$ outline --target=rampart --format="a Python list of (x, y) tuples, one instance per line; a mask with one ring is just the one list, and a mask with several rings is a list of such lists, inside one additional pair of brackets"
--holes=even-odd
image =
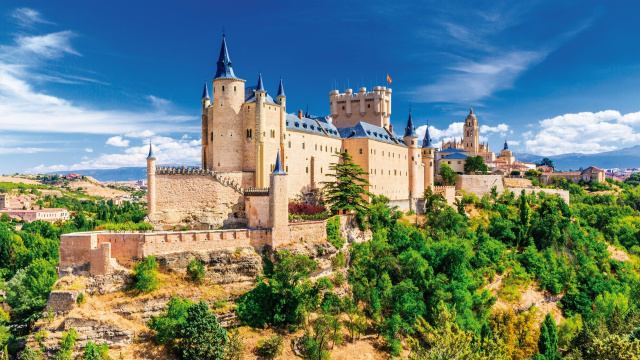
[(498, 194), (501, 194), (505, 188), (503, 183), (503, 179), (501, 175), (460, 175), (456, 181), (455, 188), (457, 190), (463, 190), (468, 193), (472, 193), (479, 197), (490, 194), (492, 187), (496, 187)]
[(285, 239), (273, 239), (272, 229), (261, 228), (257, 229), (239, 229), (173, 232), (167, 231), (155, 232), (120, 232), (100, 231), (66, 234), (61, 236), (60, 253), (60, 268), (78, 268), (88, 265), (90, 275), (102, 275), (111, 272), (114, 267), (114, 260), (121, 264), (128, 264), (132, 261), (148, 256), (190, 251), (205, 251), (231, 247), (250, 246), (259, 248), (276, 243), (280, 246), (304, 240), (313, 242), (326, 239), (326, 221), (308, 222), (290, 224), (284, 233)]
[(512, 188), (508, 188), (508, 190), (512, 191), (517, 198), (521, 194), (522, 190), (525, 190), (526, 194), (530, 194), (535, 192), (536, 194), (542, 192), (548, 195), (557, 195), (561, 197), (568, 205), (570, 202), (570, 194), (568, 190), (558, 189), (531, 188)]
[(444, 197), (446, 201), (449, 206), (453, 206), (453, 205), (455, 201), (456, 187), (452, 186), (434, 186), (433, 189), (433, 193), (436, 194), (440, 194)]

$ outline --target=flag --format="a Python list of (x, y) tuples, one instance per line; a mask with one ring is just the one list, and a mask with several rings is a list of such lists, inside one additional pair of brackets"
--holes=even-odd
[(389, 84), (393, 82), (392, 81), (391, 77), (387, 74), (387, 80)]

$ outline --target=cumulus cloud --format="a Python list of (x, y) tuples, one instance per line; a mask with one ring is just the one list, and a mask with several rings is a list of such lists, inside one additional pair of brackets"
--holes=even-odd
[[(113, 154), (102, 154), (96, 158), (92, 159), (84, 160), (78, 163), (71, 165), (60, 164), (49, 166), (42, 164), (28, 170), (27, 173), (45, 173), (59, 171), (69, 171), (91, 169), (108, 169), (124, 167), (141, 166), (145, 166), (149, 148), (148, 144), (144, 143), (139, 146), (133, 146), (126, 149), (121, 153)], [(201, 140), (187, 140), (181, 139), (177, 140), (169, 137), (163, 137), (159, 136), (151, 139), (154, 147), (154, 155), (156, 156), (158, 164), (185, 165), (194, 165), (199, 164), (201, 155)]]
[(148, 130), (144, 130), (142, 131), (130, 132), (125, 134), (126, 137), (135, 138), (148, 138), (153, 136), (156, 134), (152, 131)]
[(540, 121), (539, 125), (540, 129), (537, 133), (529, 132), (523, 134), (526, 152), (545, 155), (556, 155), (566, 153), (595, 153), (614, 150), (637, 143), (640, 139), (640, 133), (637, 132), (640, 125), (640, 112), (622, 115), (619, 111), (611, 110), (607, 110), (594, 113), (592, 112), (571, 113)]
[(480, 128), (480, 132), (483, 133), (498, 133), (502, 135), (506, 135), (509, 130), (509, 126), (508, 125), (503, 123), (496, 126), (481, 125)]
[(50, 149), (47, 149), (43, 148), (27, 147), (0, 147), (0, 155), (15, 154), (31, 154), (46, 151)]
[(91, 148), (85, 148), (85, 152), (92, 153), (93, 151), (93, 149)]
[(125, 140), (120, 136), (113, 136), (115, 137), (110, 137), (106, 142), (107, 145), (110, 145), (118, 147), (128, 147), (130, 142), (129, 140)]

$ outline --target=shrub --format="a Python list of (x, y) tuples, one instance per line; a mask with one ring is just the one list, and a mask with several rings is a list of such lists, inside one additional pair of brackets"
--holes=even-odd
[(134, 288), (140, 291), (147, 292), (153, 291), (158, 288), (159, 284), (159, 280), (157, 279), (158, 271), (158, 265), (154, 256), (147, 257), (141, 262), (135, 265), (133, 271), (133, 284)]
[(107, 344), (103, 344), (97, 345), (99, 344), (89, 341), (86, 345), (84, 355), (84, 360), (112, 360), (108, 355), (109, 348)]
[(284, 340), (282, 336), (276, 335), (272, 335), (271, 337), (259, 340), (256, 350), (257, 355), (267, 359), (273, 359), (282, 354), (283, 348), (283, 344)]
[(179, 340), (176, 347), (179, 356), (185, 359), (215, 360), (223, 358), (226, 345), (228, 340), (226, 332), (219, 324), (215, 315), (210, 311), (209, 307), (203, 300), (198, 303), (191, 305), (186, 312), (184, 323), (179, 326), (178, 331)]
[(84, 294), (85, 293), (80, 293), (77, 298), (76, 301), (77, 304), (80, 305), (84, 304), (86, 302), (86, 298)]
[(333, 245), (340, 250), (344, 246), (345, 240), (340, 235), (340, 216), (334, 216), (328, 220), (326, 226), (327, 236), (327, 240)]
[(534, 169), (530, 169), (525, 172), (525, 176), (540, 176), (542, 173)]
[(640, 256), (640, 246), (636, 245), (633, 245), (630, 249), (629, 251), (631, 254), (638, 255)]
[(205, 274), (204, 265), (199, 261), (194, 259), (188, 264), (187, 269), (187, 274), (190, 276), (191, 280), (197, 284), (201, 284), (203, 283), (205, 278)]
[(226, 348), (226, 352), (224, 358), (226, 360), (239, 360), (244, 358), (244, 354), (246, 349), (246, 345), (244, 342), (244, 337), (240, 333), (238, 329), (235, 329), (228, 332), (229, 338)]
[(301, 202), (295, 203), (289, 203), (288, 210), (290, 214), (301, 215), (314, 215), (324, 213), (327, 211), (324, 207), (315, 205), (311, 205), (307, 203)]
[(346, 259), (344, 254), (341, 249), (336, 255), (336, 256), (332, 258), (332, 263), (333, 267), (338, 268), (345, 267), (346, 265)]
[(26, 346), (22, 352), (18, 359), (21, 360), (38, 360), (42, 359), (41, 352), (38, 350), (34, 349), (29, 346)]
[(331, 280), (335, 286), (341, 286), (345, 283), (346, 279), (344, 275), (341, 271), (335, 271)]
[(510, 175), (513, 176), (520, 176), (521, 174), (521, 172), (516, 170), (512, 171), (511, 171)]
[(75, 329), (71, 328), (68, 333), (63, 331), (62, 335), (62, 340), (58, 352), (56, 353), (55, 360), (71, 360), (72, 354), (76, 343), (78, 339), (78, 336)]

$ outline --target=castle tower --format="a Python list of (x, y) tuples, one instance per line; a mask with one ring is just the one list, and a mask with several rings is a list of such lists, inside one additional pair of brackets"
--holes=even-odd
[(424, 172), (424, 189), (431, 187), (432, 189), (434, 185), (435, 167), (434, 160), (436, 151), (437, 151), (435, 147), (432, 143), (429, 133), (429, 125), (427, 124), (422, 146), (422, 161)]
[(415, 196), (419, 196), (422, 192), (423, 181), (419, 181), (422, 177), (420, 170), (421, 165), (420, 156), (420, 150), (418, 146), (418, 138), (412, 118), (411, 110), (409, 113), (407, 124), (404, 135), (403, 140), (408, 149), (408, 171), (409, 181), (408, 185), (409, 193)]
[(264, 88), (261, 74), (260, 72), (257, 86), (254, 92), (256, 101), (255, 122), (256, 148), (256, 154), (255, 159), (256, 163), (255, 168), (255, 177), (256, 187), (265, 187), (266, 183), (266, 165), (264, 159), (265, 133), (266, 132), (265, 125), (265, 111), (266, 91)]
[(381, 86), (375, 86), (371, 92), (367, 92), (365, 87), (360, 88), (358, 93), (354, 94), (352, 89), (346, 89), (343, 95), (337, 90), (331, 90), (330, 95), (331, 115), (333, 119), (333, 125), (339, 128), (351, 127), (357, 125), (358, 121), (389, 129), (391, 110), (391, 99), (392, 89)]
[(280, 154), (278, 151), (274, 171), (270, 174), (269, 191), (269, 224), (271, 228), (269, 243), (272, 247), (288, 243), (289, 241), (288, 214), (288, 190), (287, 173), (283, 170), (281, 162)]
[(8, 207), (9, 203), (9, 199), (7, 194), (0, 194), (0, 209), (3, 209)]
[(504, 147), (502, 151), (500, 153), (499, 158), (505, 161), (506, 161), (507, 165), (513, 165), (515, 162), (515, 157), (508, 147), (507, 140), (505, 139)]
[(208, 122), (207, 109), (211, 103), (207, 86), (207, 82), (205, 80), (202, 98), (202, 124), (201, 122), (202, 130), (202, 142), (201, 165), (204, 170), (207, 166), (207, 149), (209, 146), (209, 140), (208, 133), (209, 135)]
[(477, 156), (479, 153), (479, 128), (478, 121), (476, 117), (473, 113), (473, 109), (470, 109), (470, 112), (465, 121), (463, 129), (463, 137), (462, 141), (463, 149), (471, 156)]
[(147, 163), (147, 198), (148, 216), (152, 216), (156, 211), (156, 181), (155, 177), (156, 173), (156, 159), (153, 153), (152, 145), (150, 142), (149, 149), (149, 153), (146, 159)]
[(278, 90), (276, 98), (277, 102), (280, 106), (280, 155), (283, 163), (282, 166), (285, 166), (284, 162), (285, 158), (286, 127), (286, 97), (284, 92), (282, 78), (280, 78)]
[(215, 76), (212, 82), (213, 91), (211, 105), (206, 108), (208, 140), (202, 142), (205, 151), (206, 169), (217, 171), (242, 171), (244, 155), (243, 147), (244, 143), (244, 125), (242, 119), (241, 108), (245, 99), (245, 81), (236, 77), (233, 70), (227, 47), (224, 34)]

